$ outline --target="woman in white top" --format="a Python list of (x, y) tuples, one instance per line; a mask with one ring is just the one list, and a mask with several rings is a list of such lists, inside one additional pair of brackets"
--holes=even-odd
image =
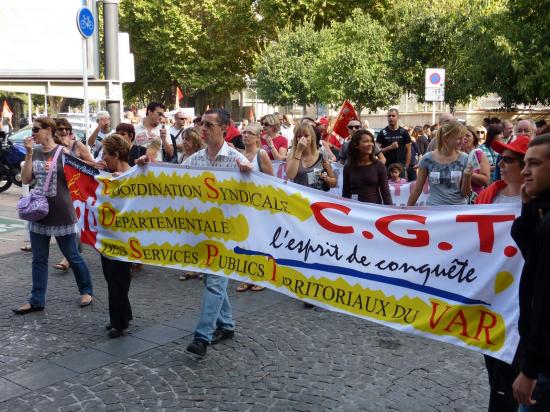
[[(268, 154), (265, 150), (260, 147), (261, 143), (261, 125), (254, 123), (246, 126), (242, 132), (243, 142), (245, 147), (244, 156), (253, 164), (253, 171), (258, 171), (272, 176), (274, 175), (273, 166)], [(248, 290), (255, 291), (262, 291), (265, 287), (244, 282), (237, 287), (237, 292), (243, 292)]]

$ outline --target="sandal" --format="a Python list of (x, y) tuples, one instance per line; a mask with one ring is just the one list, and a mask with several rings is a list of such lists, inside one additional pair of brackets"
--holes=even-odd
[(26, 245), (22, 247), (19, 249), (22, 251), (28, 252), (32, 252), (32, 248), (31, 245)]
[(81, 296), (80, 305), (80, 307), (86, 307), (92, 304), (93, 298), (92, 296), (88, 294), (85, 294)]
[(265, 287), (260, 285), (254, 285), (249, 289), (252, 291), (257, 291), (255, 292), (261, 291), (265, 289)]
[(180, 273), (179, 280), (183, 281), (197, 278), (200, 276), (196, 273), (192, 272), (185, 272), (181, 274)]
[(246, 283), (242, 283), (236, 288), (237, 292), (242, 292), (246, 291), (252, 287), (253, 285)]
[(53, 268), (58, 269), (56, 270), (66, 271), (70, 268), (70, 264), (68, 262), (66, 263), (63, 261), (62, 261), (58, 263), (53, 265)]

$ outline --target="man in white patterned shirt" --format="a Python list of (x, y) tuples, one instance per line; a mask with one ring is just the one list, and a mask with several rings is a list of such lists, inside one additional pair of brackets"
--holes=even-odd
[[(195, 333), (193, 341), (188, 345), (187, 350), (200, 356), (205, 356), (208, 344), (216, 344), (222, 340), (232, 338), (234, 334), (234, 322), (227, 294), (228, 277), (205, 274), (204, 278), (205, 286), (200, 317)], [(238, 169), (242, 172), (248, 172), (252, 171), (252, 166), (243, 154), (228, 145), (224, 138), (225, 131), (230, 121), (230, 114), (225, 109), (213, 109), (205, 112), (203, 116), (200, 129), (202, 137), (206, 144), (206, 148), (195, 153), (183, 162), (184, 166), (215, 168), (231, 168)]]

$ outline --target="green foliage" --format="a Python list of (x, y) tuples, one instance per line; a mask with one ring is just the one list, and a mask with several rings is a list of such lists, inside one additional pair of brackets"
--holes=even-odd
[(258, 95), (269, 104), (286, 105), (298, 104), (303, 106), (314, 103), (319, 101), (312, 84), (315, 68), (322, 44), (324, 32), (315, 31), (312, 23), (307, 23), (295, 29), (286, 28), (280, 31), (278, 41), (269, 44), (261, 54), (256, 74)]
[[(550, 42), (550, 33), (548, 29), (550, 22), (550, 0), (541, 0), (536, 2), (525, 0), (510, 0), (506, 11), (501, 14), (501, 29), (497, 35), (493, 36), (494, 44), (491, 55), (501, 66), (499, 71), (502, 75), (499, 80), (494, 82), (494, 89), (500, 95), (506, 106), (512, 106), (519, 103), (527, 104), (550, 103)], [(488, 77), (493, 78), (489, 72)]]
[(253, 65), (255, 55), (263, 38), (260, 25), (253, 11), (250, 0), (227, 0), (223, 2), (212, 0), (163, 0), (159, 1), (139, 0), (122, 0), (120, 4), (121, 17), (120, 22), (121, 30), (129, 32), (131, 47), (135, 60), (136, 82), (125, 87), (127, 98), (137, 100), (143, 104), (151, 100), (157, 100), (170, 105), (174, 103), (175, 88), (178, 84), (187, 97), (199, 93), (209, 96), (219, 96), (230, 92), (243, 86), (243, 78)]
[(267, 26), (271, 28), (270, 33), (275, 34), (276, 27), (298, 27), (305, 23), (312, 23), (316, 30), (329, 26), (334, 22), (344, 22), (350, 15), (352, 10), (359, 8), (363, 11), (378, 19), (382, 17), (391, 4), (390, 0), (273, 0), (258, 0), (256, 3), (258, 12)]
[(372, 111), (382, 107), (387, 107), (398, 99), (402, 91), (395, 81), (395, 75), (392, 69), (392, 51), (388, 39), (388, 32), (385, 27), (359, 9), (355, 9), (350, 18), (341, 23), (336, 22), (327, 30), (325, 37), (328, 41), (322, 46), (318, 61), (317, 68), (314, 78), (314, 83), (321, 102), (338, 105), (348, 98), (355, 104), (358, 109), (367, 108)]
[(413, 2), (404, 0), (396, 2), (396, 7), (386, 17), (386, 26), (390, 27), (395, 53), (395, 69), (400, 83), (404, 89), (424, 98), (424, 74), (426, 68), (446, 68), (445, 100), (453, 107), (459, 102), (465, 103), (475, 97), (481, 96), (489, 92), (489, 85), (485, 82), (479, 69), (479, 62), (483, 57), (479, 46), (484, 43), (484, 27), (480, 26), (480, 22), (491, 2), (484, 0), (418, 0)]

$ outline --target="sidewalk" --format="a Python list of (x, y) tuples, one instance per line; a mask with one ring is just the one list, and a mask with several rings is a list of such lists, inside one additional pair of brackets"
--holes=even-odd
[[(181, 411), (185, 410), (286, 411), (356, 410), (373, 411), (484, 411), (488, 403), (488, 383), (481, 355), (452, 346), (396, 332), (363, 320), (318, 309), (304, 309), (300, 302), (270, 291), (236, 293), (237, 282), (230, 282), (229, 293), (237, 324), (235, 338), (210, 348), (202, 360), (185, 351), (195, 326), (202, 296), (202, 284), (199, 280), (179, 281), (177, 271), (147, 266), (133, 277), (130, 293), (134, 316), (129, 336), (108, 340), (105, 325), (108, 321), (106, 285), (101, 270), (99, 254), (85, 245), (84, 254), (93, 275), (95, 299), (92, 307), (80, 308), (77, 289), (72, 272), (50, 271), (46, 310), (21, 316), (14, 315), (10, 310), (26, 302), (31, 287), (30, 268), (31, 253), (19, 251), (25, 233), (23, 229), (10, 226), (10, 232), (0, 233), (0, 411)], [(5, 218), (15, 218), (13, 207), (17, 198), (17, 189), (0, 194), (0, 231)], [(60, 259), (60, 251), (52, 240), (50, 266)]]

